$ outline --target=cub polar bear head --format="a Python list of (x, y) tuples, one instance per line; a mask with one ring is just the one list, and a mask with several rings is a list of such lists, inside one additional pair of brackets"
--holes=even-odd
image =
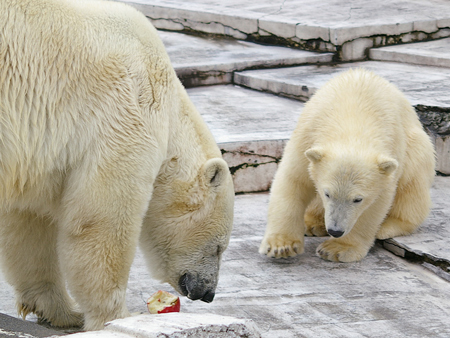
[(217, 284), (222, 253), (227, 248), (232, 228), (234, 200), (234, 190), (231, 175), (225, 161), (220, 158), (209, 159), (199, 168), (198, 173), (193, 179), (187, 182), (179, 179), (179, 171), (183, 169), (175, 158), (167, 162), (163, 173), (158, 176), (141, 235), (141, 249), (146, 251), (149, 268), (153, 276), (163, 282), (168, 282), (181, 294), (193, 300), (200, 299), (206, 302), (212, 302)]
[(394, 159), (383, 155), (370, 156), (370, 152), (365, 153), (346, 148), (327, 150), (321, 147), (313, 147), (304, 153), (310, 162), (309, 170), (310, 176), (316, 186), (317, 192), (321, 198), (325, 211), (325, 224), (327, 232), (334, 237), (340, 237), (349, 233), (363, 212), (379, 198), (391, 198), (382, 195), (388, 185), (393, 183), (392, 177), (398, 166), (398, 162)]

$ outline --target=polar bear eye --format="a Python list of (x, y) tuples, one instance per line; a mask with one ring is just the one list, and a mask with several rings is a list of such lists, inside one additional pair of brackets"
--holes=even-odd
[(362, 198), (355, 198), (353, 201), (353, 203), (360, 203), (362, 200)]
[(330, 196), (328, 192), (325, 192), (325, 196), (328, 198), (330, 198)]

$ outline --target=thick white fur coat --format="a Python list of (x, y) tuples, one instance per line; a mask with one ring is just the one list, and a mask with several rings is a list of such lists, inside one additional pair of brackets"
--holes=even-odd
[(305, 106), (291, 139), (288, 143), (272, 186), (266, 233), (259, 252), (275, 257), (287, 257), (303, 251), (303, 234), (321, 236), (330, 234), (336, 237), (322, 243), (317, 251), (321, 258), (337, 261), (353, 261), (362, 259), (367, 253), (376, 238), (387, 238), (412, 233), (424, 220), (428, 214), (431, 202), (430, 189), (434, 176), (435, 160), (433, 147), (429, 138), (424, 131), (413, 108), (401, 92), (386, 80), (364, 69), (354, 69), (338, 75), (322, 87)]
[[(0, 0), (0, 249), (3, 272), (16, 291), (18, 309), (25, 317), (30, 311), (57, 326), (84, 325), (86, 329), (100, 329), (106, 321), (128, 315), (124, 299), (129, 270), (139, 238), (150, 267), (162, 281), (169, 282), (180, 292), (194, 299), (205, 298), (211, 301), (216, 287), (220, 258), (228, 243), (233, 217), (233, 186), (228, 169), (212, 136), (178, 80), (156, 31), (144, 16), (132, 8), (119, 3), (99, 1), (39, 0)], [(65, 288), (66, 281), (78, 305), (71, 300)], [(180, 278), (188, 275), (190, 284), (180, 286)]]

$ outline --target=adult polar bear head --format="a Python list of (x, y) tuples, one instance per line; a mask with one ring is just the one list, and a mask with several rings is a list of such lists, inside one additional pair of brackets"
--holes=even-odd
[(193, 300), (200, 299), (209, 303), (213, 300), (217, 283), (221, 257), (228, 244), (233, 218), (233, 206), (234, 196), (231, 179), (227, 165), (222, 159), (216, 158), (210, 159), (202, 165), (197, 176), (189, 183), (177, 180), (178, 160), (174, 158), (167, 163), (163, 174), (158, 178), (150, 205), (144, 223), (144, 227), (152, 230), (141, 233), (141, 249), (147, 253), (147, 262), (153, 276), (161, 281), (170, 283), (177, 291)]

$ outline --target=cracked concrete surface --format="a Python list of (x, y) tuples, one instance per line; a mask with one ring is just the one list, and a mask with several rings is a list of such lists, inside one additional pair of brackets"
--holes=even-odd
[(323, 1), (319, 0), (298, 0), (245, 2), (237, 1), (177, 0), (121, 0), (136, 7), (149, 17), (157, 28), (178, 31), (191, 31), (203, 33), (225, 35), (240, 39), (287, 45), (310, 50), (336, 52), (336, 58), (342, 60), (360, 60), (366, 58), (368, 48), (446, 37), (450, 36), (450, 9), (445, 0), (434, 0), (432, 6), (425, 3), (411, 0), (404, 0), (399, 4), (386, 0), (371, 2), (360, 0), (344, 2), (336, 0)]
[(159, 34), (170, 56), (173, 65), (185, 87), (190, 87), (206, 85), (232, 83), (234, 72), (239, 70), (281, 67), (304, 64), (326, 63), (332, 61), (333, 54), (327, 53), (317, 53), (291, 49), (283, 47), (267, 46), (231, 39), (214, 39), (170, 32), (160, 31)]
[(278, 167), (278, 164), (281, 159), (283, 150), (288, 139), (281, 139), (279, 140), (266, 140), (247, 142), (238, 142), (220, 143), (219, 146), (221, 149), (224, 160), (228, 163), (234, 180), (235, 192), (239, 193), (265, 191), (269, 190), (273, 178)]

